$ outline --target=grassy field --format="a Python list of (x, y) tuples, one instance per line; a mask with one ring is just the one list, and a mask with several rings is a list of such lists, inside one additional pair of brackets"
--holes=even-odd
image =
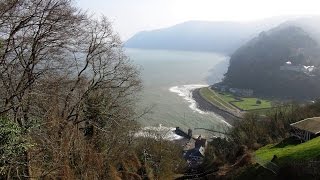
[(206, 99), (206, 100), (223, 109), (227, 110), (231, 110), (235, 111), (236, 109), (236, 108), (220, 97), (219, 94), (218, 94), (211, 90), (207, 87), (200, 89), (200, 95)]
[[(230, 110), (236, 110), (235, 107), (241, 110), (248, 111), (254, 110), (271, 108), (272, 106), (270, 101), (261, 99), (253, 98), (239, 98), (229, 93), (225, 93), (217, 92), (207, 87), (200, 90), (200, 94), (207, 100), (220, 107), (229, 109)], [(257, 100), (260, 100), (261, 104), (256, 104)]]
[(256, 98), (242, 98), (240, 99), (244, 101), (232, 102), (231, 103), (239, 108), (247, 111), (252, 110), (258, 109), (271, 108), (271, 102), (267, 100), (265, 100), (259, 99), (261, 103), (262, 104), (258, 104), (256, 103), (258, 99)]
[[(277, 157), (276, 164), (280, 167), (284, 167), (288, 164), (292, 164), (294, 162), (315, 160), (319, 160), (320, 156), (320, 136), (307, 142), (301, 143), (289, 138), (278, 144), (272, 144), (265, 146), (261, 148), (255, 152), (256, 160), (259, 159), (259, 161), (266, 161), (270, 162), (275, 154)], [(236, 179), (277, 179), (277, 175), (274, 174), (270, 171), (257, 164), (253, 164), (246, 169), (242, 172), (240, 174)], [(298, 179), (314, 179), (314, 177), (307, 174), (300, 175)], [(293, 173), (290, 171), (282, 171), (282, 175), (284, 173)]]
[(288, 162), (291, 160), (308, 160), (316, 158), (320, 158), (320, 137), (317, 138), (313, 139), (304, 143), (298, 144), (297, 143), (290, 140), (287, 140), (279, 144), (275, 145), (268, 145), (259, 149), (255, 153), (256, 156), (261, 159), (270, 161), (273, 157), (275, 154), (278, 158), (279, 163), (284, 162)]

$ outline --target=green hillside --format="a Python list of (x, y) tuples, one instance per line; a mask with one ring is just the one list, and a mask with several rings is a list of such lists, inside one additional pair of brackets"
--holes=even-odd
[(317, 138), (313, 139), (304, 143), (298, 144), (297, 143), (297, 142), (291, 140), (287, 140), (281, 143), (275, 145), (275, 144), (268, 145), (261, 148), (255, 152), (255, 155), (259, 158), (263, 160), (271, 160), (275, 154), (278, 158), (278, 163), (283, 163), (288, 162), (292, 160), (307, 160), (320, 158), (320, 137)]
[[(206, 87), (200, 89), (200, 95), (205, 99), (211, 103), (223, 109), (230, 111), (235, 111), (239, 110), (246, 111), (258, 110), (272, 108), (271, 101), (255, 98), (253, 98), (237, 97), (229, 93), (224, 93), (213, 90), (210, 88)], [(258, 99), (260, 102), (260, 104), (257, 104)]]
[[(318, 173), (314, 174), (310, 173), (310, 167), (308, 167), (309, 162), (313, 160), (317, 160), (320, 156), (320, 137), (314, 139), (304, 143), (300, 143), (290, 138), (285, 140), (278, 144), (272, 144), (265, 146), (261, 148), (255, 152), (255, 160), (258, 164), (253, 164), (240, 173), (235, 179), (286, 179), (317, 179), (314, 175)], [(299, 170), (292, 168), (287, 169), (295, 162), (301, 162), (298, 166)], [(277, 156), (277, 160), (275, 160), (275, 164), (270, 162), (275, 155)], [(275, 174), (270, 170), (276, 170), (278, 174)]]

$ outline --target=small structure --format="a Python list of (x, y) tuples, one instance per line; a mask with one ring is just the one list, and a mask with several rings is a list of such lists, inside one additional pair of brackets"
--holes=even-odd
[(292, 128), (292, 136), (294, 136), (305, 141), (307, 141), (311, 139), (320, 135), (320, 117), (312, 117), (314, 118), (309, 118), (299, 121), (295, 123), (290, 124), (290, 125)]
[(191, 139), (192, 135), (192, 129), (188, 129), (188, 135)]
[(201, 135), (195, 140), (195, 148), (199, 148), (198, 149), (201, 147), (206, 148), (207, 144), (207, 140), (202, 138)]
[(176, 127), (175, 132), (174, 130), (175, 134), (176, 134), (185, 138), (190, 139), (192, 138), (192, 129), (191, 132), (188, 130), (188, 133), (184, 132), (180, 127)]

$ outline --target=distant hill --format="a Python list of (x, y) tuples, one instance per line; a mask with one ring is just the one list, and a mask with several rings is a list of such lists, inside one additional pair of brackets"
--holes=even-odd
[(156, 30), (139, 32), (131, 38), (125, 43), (125, 46), (131, 48), (154, 49), (190, 50), (197, 51), (210, 51), (228, 54), (230, 54), (239, 47), (261, 31), (266, 30), (279, 24), (285, 18), (275, 18), (266, 20), (248, 23), (226, 22), (217, 22), (195, 21), (190, 21), (170, 27)]
[[(257, 36), (241, 47), (231, 56), (230, 65), (226, 74), (223, 84), (227, 84), (230, 87), (253, 89), (256, 95), (277, 97), (282, 98), (315, 98), (320, 97), (320, 74), (319, 72), (320, 58), (318, 42), (308, 33), (304, 29), (287, 22), (266, 32), (262, 32)], [(312, 73), (305, 69), (308, 66), (314, 66)]]

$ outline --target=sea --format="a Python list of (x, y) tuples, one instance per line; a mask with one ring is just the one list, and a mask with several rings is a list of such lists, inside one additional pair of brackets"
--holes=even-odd
[[(126, 48), (125, 52), (132, 62), (137, 66), (140, 71), (143, 84), (143, 90), (139, 93), (138, 112), (143, 112), (146, 108), (151, 111), (138, 120), (142, 127), (141, 131), (137, 133), (137, 136), (149, 136), (151, 131), (152, 136), (159, 136), (165, 139), (172, 140), (182, 138), (172, 132), (177, 126), (185, 130), (192, 129), (194, 135), (210, 136), (219, 136), (219, 134), (212, 134), (211, 132), (196, 128), (202, 128), (223, 131), (230, 125), (220, 116), (212, 112), (206, 112), (198, 109), (195, 101), (192, 97), (192, 90), (213, 84), (222, 80), (227, 70), (229, 63), (229, 57), (218, 53), (208, 52), (178, 51), (172, 50), (154, 50)], [(153, 134), (156, 131), (157, 135)]]

